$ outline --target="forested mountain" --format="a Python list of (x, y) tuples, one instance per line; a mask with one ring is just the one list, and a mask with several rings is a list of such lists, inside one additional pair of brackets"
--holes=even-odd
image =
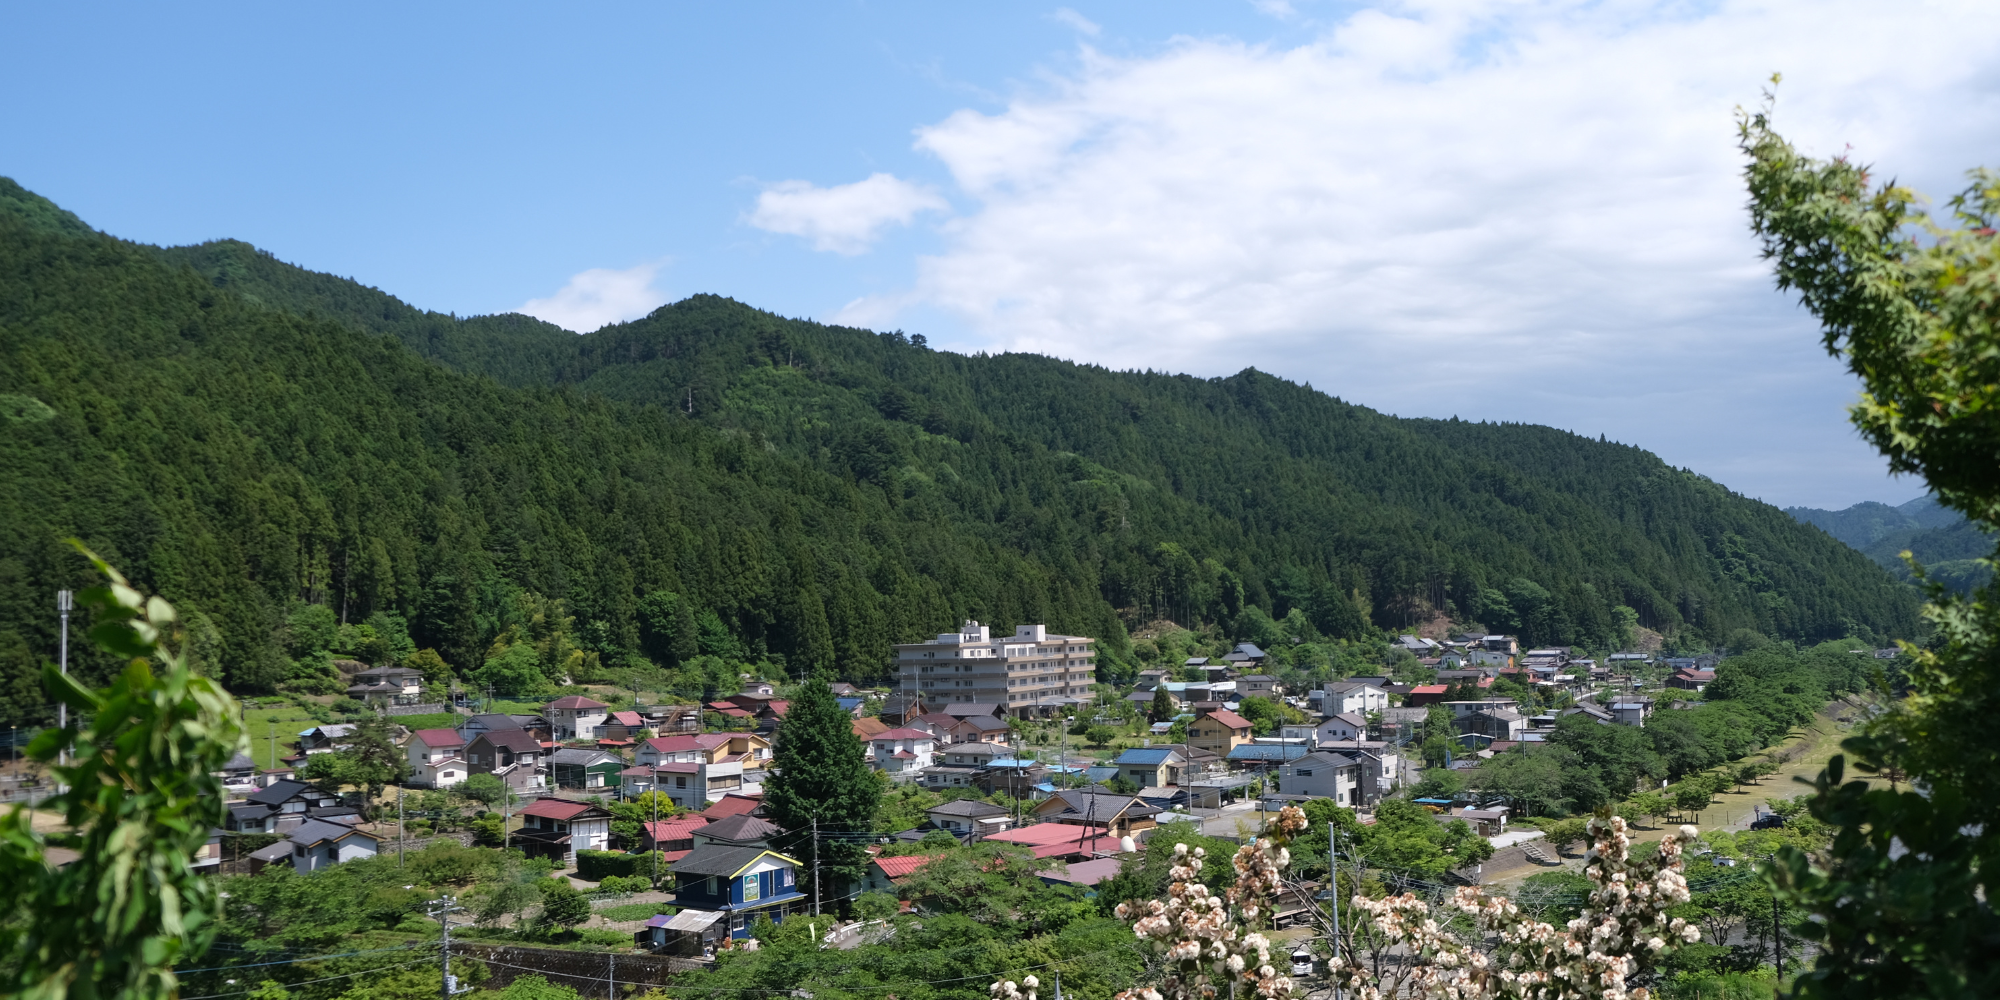
[(1967, 592), (1991, 579), (1992, 569), (1983, 562), (1994, 554), (1996, 540), (1961, 515), (1927, 495), (1897, 506), (1865, 501), (1840, 511), (1800, 507), (1786, 508), (1786, 512), (1802, 522), (1812, 524), (1873, 559), (1899, 579), (1909, 579), (1911, 574), (1900, 553), (1908, 550), (1931, 576), (1951, 588)]
[(1621, 616), (1694, 646), (1741, 629), (1797, 640), (1915, 631), (1914, 596), (1863, 557), (1810, 527), (1640, 450), (1541, 427), (1393, 418), (1253, 370), (1220, 379), (1109, 370), (1029, 355), (967, 356), (930, 350), (917, 339), (786, 319), (705, 295), (581, 338), (523, 316), (459, 318), (417, 310), (371, 288), (286, 265), (239, 242), (160, 250), (105, 237), (31, 193), (0, 180), (0, 583), (0, 702), (18, 717), (40, 712), (31, 666), (54, 652), (53, 589), (84, 580), (83, 565), (59, 540), (74, 534), (192, 613), (190, 634), (234, 687), (263, 690), (299, 671), (298, 603), (322, 604), (348, 623), (388, 612), (460, 671), (530, 643), (545, 663), (678, 663), (698, 655), (883, 677), (887, 648), (972, 617), (1002, 625), (1035, 621), (1104, 638), (1109, 672), (1130, 670), (1124, 623), (1156, 620), (1356, 640), (1442, 612), (1541, 642), (1602, 648), (1620, 642)]

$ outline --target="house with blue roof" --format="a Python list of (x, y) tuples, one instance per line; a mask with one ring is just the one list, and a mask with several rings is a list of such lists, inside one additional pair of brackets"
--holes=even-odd
[(677, 881), (676, 902), (678, 906), (722, 913), (727, 917), (727, 934), (733, 938), (748, 938), (750, 925), (761, 915), (768, 915), (775, 923), (800, 910), (806, 899), (796, 878), (799, 861), (764, 848), (709, 844), (699, 846), (671, 866)]
[(1118, 769), (1118, 774), (1142, 788), (1180, 785), (1182, 771), (1187, 759), (1172, 747), (1139, 747), (1126, 750), (1113, 763)]

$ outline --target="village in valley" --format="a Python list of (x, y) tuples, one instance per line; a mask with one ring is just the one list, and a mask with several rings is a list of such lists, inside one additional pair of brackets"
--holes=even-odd
[[(1329, 802), (1365, 828), (1390, 799), (1487, 846), (1442, 866), (1445, 878), (1476, 885), (1507, 864), (1561, 868), (1564, 844), (1549, 845), (1513, 796), (1477, 781), (1482, 764), (1547, 742), (1568, 715), (1602, 726), (1644, 728), (1659, 707), (1684, 708), (1715, 680), (1717, 655), (1676, 658), (1641, 652), (1610, 653), (1602, 663), (1566, 648), (1523, 648), (1513, 635), (1399, 636), (1378, 651), (1386, 672), (1319, 681), (1253, 643), (1208, 638), (1220, 652), (1147, 667), (1126, 685), (1101, 684), (1096, 640), (1025, 624), (1009, 634), (969, 619), (956, 632), (894, 647), (893, 685), (830, 684), (860, 754), (884, 790), (876, 824), (867, 830), (785, 829), (766, 810), (765, 788), (796, 685), (740, 675), (738, 689), (697, 704), (656, 704), (639, 690), (587, 685), (538, 705), (501, 702), (456, 688), (434, 689), (415, 668), (341, 661), (352, 716), (280, 736), (274, 723), (219, 775), (231, 795), (227, 819), (196, 863), (216, 872), (255, 873), (280, 865), (304, 876), (367, 857), (406, 856), (440, 843), (511, 848), (594, 904), (575, 915), (596, 946), (671, 959), (677, 968), (711, 965), (719, 952), (757, 946), (757, 932), (806, 914), (851, 947), (868, 918), (857, 899), (887, 899), (906, 912), (925, 903), (910, 892), (912, 875), (950, 848), (978, 843), (1012, 845), (1044, 867), (1039, 878), (1090, 899), (1096, 886), (1137, 862), (1154, 836), (1175, 831), (1243, 842), (1283, 807)], [(861, 848), (865, 873), (833, 898), (815, 898), (800, 865), (833, 842)], [(389, 757), (393, 782), (344, 784), (328, 761)], [(1277, 926), (1305, 917), (1315, 905), (1305, 885), (1281, 903)], [(503, 929), (521, 918), (490, 911), (474, 922)]]

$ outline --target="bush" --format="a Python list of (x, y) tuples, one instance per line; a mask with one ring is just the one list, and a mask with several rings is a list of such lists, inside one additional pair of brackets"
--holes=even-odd
[[(650, 885), (650, 876), (653, 869), (653, 856), (644, 853), (628, 854), (620, 852), (583, 850), (577, 852), (577, 877), (583, 881), (601, 882), (608, 877), (632, 878), (636, 876)], [(663, 854), (660, 859), (659, 870), (665, 872), (667, 867)]]
[(645, 875), (623, 876), (612, 875), (602, 878), (598, 883), (598, 891), (609, 893), (644, 892), (651, 888), (651, 881)]
[(334, 700), (330, 707), (335, 714), (358, 715), (366, 713), (367, 707), (361, 702), (350, 697), (343, 696)]

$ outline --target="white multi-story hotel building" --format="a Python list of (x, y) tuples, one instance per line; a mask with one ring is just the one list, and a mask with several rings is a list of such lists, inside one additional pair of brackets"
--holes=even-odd
[(935, 640), (895, 646), (902, 691), (921, 694), (926, 704), (1001, 704), (1015, 716), (1043, 715), (1089, 699), (1094, 678), (1094, 638), (1050, 634), (1044, 625), (1017, 626), (1012, 636), (992, 637), (990, 627), (968, 619), (959, 633), (939, 634)]

